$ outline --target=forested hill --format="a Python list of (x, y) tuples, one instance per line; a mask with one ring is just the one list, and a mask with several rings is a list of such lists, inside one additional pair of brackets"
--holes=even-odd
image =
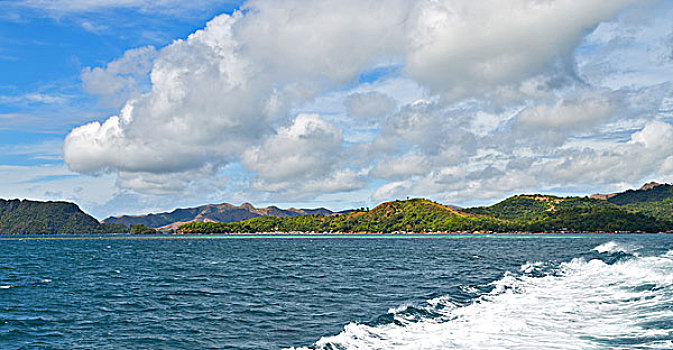
[(359, 209), (342, 214), (329, 216), (315, 215), (283, 218), (269, 217), (260, 217), (231, 223), (195, 222), (181, 226), (178, 231), (182, 233), (227, 233), (242, 232), (246, 233), (265, 232), (386, 232), (406, 231), (413, 232), (436, 231), (464, 231), (469, 230), (502, 231), (512, 229), (507, 221), (494, 218), (464, 213), (425, 199), (413, 199), (404, 201), (395, 201), (384, 203), (371, 210)]
[(639, 211), (625, 205), (621, 206), (604, 200), (585, 197), (561, 197), (542, 195), (518, 195), (491, 206), (456, 210), (425, 199), (415, 199), (384, 203), (371, 210), (358, 210), (338, 215), (324, 216), (318, 215), (286, 218), (261, 217), (230, 223), (190, 223), (180, 227), (177, 233), (229, 233), (240, 232), (245, 233), (268, 232), (378, 232), (382, 233), (397, 232), (467, 232), (480, 231), (513, 232), (523, 231), (528, 232), (660, 232), (673, 231), (673, 221), (660, 217), (651, 216), (649, 211)]
[(645, 214), (661, 220), (673, 220), (673, 185), (669, 184), (660, 184), (655, 182), (651, 182), (644, 185), (639, 189), (604, 195), (592, 195), (592, 198), (598, 198), (619, 206), (628, 212)]
[(129, 233), (129, 228), (124, 225), (110, 225), (102, 224), (96, 219), (82, 211), (76, 204), (67, 202), (42, 202), (26, 200), (0, 200), (0, 233), (5, 234), (80, 234), (103, 233)]
[(616, 232), (620, 231), (635, 232), (661, 232), (673, 230), (673, 221), (654, 217), (645, 212), (628, 210), (628, 208), (614, 204), (604, 200), (585, 197), (560, 197), (544, 195), (518, 195), (491, 206), (465, 209), (464, 212), (483, 215), (509, 221), (519, 230), (537, 232), (547, 231), (592, 232)]
[[(237, 206), (227, 204), (213, 205), (141, 217), (147, 219), (158, 220), (152, 227), (167, 221), (179, 225), (172, 220), (203, 221), (183, 224), (177, 229), (177, 233), (197, 233), (318, 232), (465, 232), (483, 231), (506, 232), (673, 232), (673, 185), (650, 183), (637, 190), (587, 197), (561, 197), (545, 195), (517, 195), (490, 206), (464, 209), (460, 210), (424, 199), (386, 202), (371, 210), (361, 209), (335, 213), (325, 209), (314, 210), (292, 209), (283, 210), (275, 207), (256, 208), (248, 204)], [(156, 231), (139, 223), (131, 222), (132, 227), (122, 223), (101, 223), (81, 210), (76, 204), (65, 202), (39, 202), (27, 200), (0, 200), (0, 234), (86, 234), (109, 233), (152, 233)], [(211, 222), (224, 220), (236, 222)]]

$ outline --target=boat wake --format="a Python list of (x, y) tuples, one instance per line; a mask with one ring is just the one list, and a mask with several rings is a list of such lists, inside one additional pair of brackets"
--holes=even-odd
[(543, 262), (529, 263), (521, 267), (521, 271), (506, 273), (502, 279), (492, 282), (490, 292), (476, 296), (466, 307), (452, 303), (450, 296), (433, 299), (419, 306), (407, 305), (389, 310), (388, 317), (380, 317), (381, 322), (370, 324), (350, 323), (337, 335), (323, 337), (310, 347), (301, 349), (563, 349), (673, 349), (673, 250), (659, 256), (640, 256), (634, 252), (640, 248), (617, 242), (609, 242), (594, 248), (600, 257), (591, 259), (577, 258), (548, 269)]

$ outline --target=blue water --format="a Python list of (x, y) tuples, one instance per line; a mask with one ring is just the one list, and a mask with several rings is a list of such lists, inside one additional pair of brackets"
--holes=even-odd
[(317, 349), (542, 349), (620, 349), (673, 348), (673, 235), (577, 235), (569, 236), (484, 236), (464, 238), (303, 238), (95, 239), (23, 239), (0, 235), (0, 349), (26, 348), (71, 349), (250, 349), (312, 348)]

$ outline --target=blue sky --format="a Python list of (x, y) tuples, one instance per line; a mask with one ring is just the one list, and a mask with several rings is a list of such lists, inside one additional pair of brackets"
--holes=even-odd
[(216, 202), (271, 204), (338, 209), (374, 205), (385, 200), (417, 195), (457, 205), (489, 204), (518, 192), (543, 192), (569, 195), (623, 190), (651, 180), (673, 182), (673, 4), (669, 1), (551, 1), (544, 6), (527, 0), (516, 0), (503, 9), (497, 1), (480, 7), (463, 0), (427, 1), (331, 1), (317, 2), (297, 0), (236, 2), (209, 0), (191, 2), (127, 0), (84, 1), (38, 0), (30, 1), (0, 1), (0, 197), (74, 201), (99, 218), (126, 213), (141, 213)]

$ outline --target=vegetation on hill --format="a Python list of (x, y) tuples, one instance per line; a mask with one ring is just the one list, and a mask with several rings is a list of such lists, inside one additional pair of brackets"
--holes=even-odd
[(0, 233), (23, 234), (78, 234), (101, 233), (128, 233), (128, 227), (124, 225), (112, 224), (101, 224), (96, 219), (85, 213), (76, 204), (65, 202), (41, 202), (25, 200), (0, 200)]
[(559, 231), (592, 232), (637, 231), (654, 232), (667, 231), (673, 229), (671, 221), (658, 219), (641, 212), (631, 212), (624, 208), (606, 201), (584, 197), (562, 197), (538, 195), (519, 195), (507, 199), (492, 206), (465, 209), (466, 212), (484, 215), (510, 220), (521, 230), (528, 231)]
[(667, 184), (660, 184), (655, 182), (651, 182), (636, 190), (629, 190), (619, 193), (614, 193), (603, 195), (593, 195), (592, 197), (600, 198), (608, 202), (616, 205), (630, 213), (643, 214), (660, 220), (669, 221), (673, 221), (673, 185)]
[[(141, 222), (149, 220), (154, 225), (178, 219), (188, 222), (178, 227), (177, 233), (206, 233), (307, 232), (467, 232), (479, 231), (510, 232), (518, 231), (537, 232), (615, 232), (620, 231), (673, 232), (673, 186), (650, 183), (637, 190), (589, 197), (562, 197), (543, 195), (520, 195), (509, 198), (494, 205), (460, 210), (424, 199), (415, 199), (384, 203), (371, 210), (363, 208), (335, 213), (325, 209), (312, 210), (292, 209), (283, 210), (276, 207), (256, 208), (249, 204), (234, 206), (229, 204), (211, 205), (137, 217)], [(148, 225), (141, 223), (124, 224), (113, 220), (102, 223), (85, 213), (75, 204), (66, 202), (38, 202), (26, 200), (0, 200), (0, 233), (19, 234), (88, 234), (111, 233), (150, 234), (159, 232)], [(122, 217), (123, 221), (132, 217)]]
[(477, 230), (484, 231), (504, 231), (510, 228), (508, 222), (493, 218), (463, 213), (424, 199), (413, 199), (404, 201), (396, 201), (384, 203), (371, 210), (361, 209), (338, 215), (325, 216), (319, 215), (284, 218), (262, 217), (231, 223), (201, 223), (194, 222), (181, 226), (178, 231), (184, 233), (271, 232), (277, 231), (282, 232), (300, 231), (305, 232), (394, 232), (405, 231), (409, 232), (442, 231), (452, 232)]
[(262, 217), (230, 223), (194, 222), (180, 226), (178, 233), (207, 233), (304, 232), (379, 232), (383, 233), (398, 232), (461, 232), (484, 231), (509, 232), (517, 231), (540, 232), (546, 231), (563, 232), (605, 232), (628, 231), (660, 232), (673, 230), (673, 222), (659, 219), (640, 213), (629, 212), (620, 206), (601, 200), (582, 197), (570, 197), (566, 198), (540, 195), (520, 195), (505, 200), (492, 206), (466, 209), (458, 211), (424, 199), (416, 199), (383, 203), (370, 211), (361, 209), (338, 215), (326, 216), (318, 215), (286, 218)]
[(131, 234), (153, 234), (160, 233), (155, 229), (151, 228), (141, 224), (137, 224), (132, 226), (131, 225), (129, 232)]
[(658, 202), (673, 199), (673, 185), (665, 184), (649, 184), (638, 190), (628, 190), (624, 192), (614, 194), (606, 201), (618, 205), (622, 205), (653, 202)]
[(638, 190), (631, 190), (616, 194), (606, 201), (620, 206), (630, 213), (640, 213), (662, 220), (666, 220), (673, 221), (673, 185), (663, 184), (665, 185), (655, 184), (656, 185), (649, 184), (648, 188), (642, 188)]

